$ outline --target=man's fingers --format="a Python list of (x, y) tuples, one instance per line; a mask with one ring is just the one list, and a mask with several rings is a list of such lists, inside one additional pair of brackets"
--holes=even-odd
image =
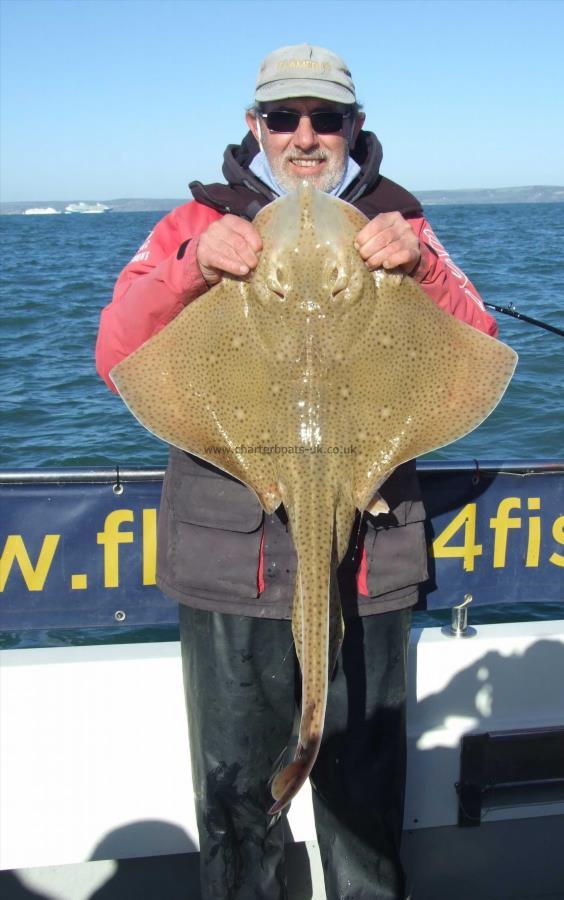
[(226, 226), (240, 235), (253, 250), (257, 253), (262, 249), (262, 240), (256, 228), (249, 222), (236, 216), (226, 215), (222, 221)]
[(420, 258), (419, 242), (410, 225), (399, 212), (379, 214), (361, 229), (356, 236), (355, 245), (361, 257), (372, 271), (383, 266), (388, 269), (403, 268), (407, 273), (414, 269)]
[(198, 247), (197, 258), (198, 264), (203, 277), (210, 287), (218, 283), (225, 274), (240, 277), (248, 274), (251, 268), (233, 249), (229, 244), (225, 243), (221, 247), (216, 245), (208, 251), (204, 248)]
[(227, 215), (220, 220), (212, 224), (202, 235), (199, 242), (197, 254), (198, 263), (204, 277), (208, 283), (217, 283), (223, 273), (240, 276), (257, 267), (259, 259), (258, 254), (263, 246), (260, 236), (251, 223), (231, 215)]
[(225, 253), (227, 249), (241, 260), (241, 263), (250, 269), (256, 267), (259, 258), (253, 247), (248, 242), (244, 236), (235, 231), (231, 231), (221, 238), (217, 245), (217, 251)]
[(386, 228), (385, 230), (369, 236), (365, 238), (364, 242), (359, 242), (359, 236), (357, 236), (356, 244), (358, 251), (362, 258), (366, 261), (371, 257), (384, 249), (395, 240), (396, 236), (394, 230), (390, 228)]
[(213, 269), (219, 272), (234, 275), (243, 275), (248, 274), (250, 267), (244, 260), (229, 248), (226, 248), (224, 252), (218, 250), (213, 254), (212, 261), (205, 267)]
[(405, 222), (400, 213), (394, 212), (389, 213), (381, 213), (367, 223), (357, 234), (356, 241), (359, 247), (363, 245), (372, 238), (389, 228), (394, 226), (398, 221)]
[(411, 251), (403, 249), (396, 252), (393, 252), (386, 256), (382, 263), (382, 267), (386, 269), (402, 268), (408, 272), (414, 269), (419, 260), (419, 254), (416, 255)]
[(371, 232), (364, 228), (357, 236), (355, 243), (360, 254), (363, 259), (367, 260), (376, 253), (384, 249), (388, 246), (397, 241), (402, 241), (407, 244), (416, 245), (417, 240), (410, 226), (401, 216), (399, 221), (395, 219), (387, 226)]
[(200, 264), (218, 271), (234, 275), (245, 275), (258, 264), (258, 257), (248, 246), (237, 243), (231, 239), (215, 242), (202, 256)]
[(411, 247), (406, 247), (402, 241), (398, 240), (392, 242), (382, 249), (368, 257), (365, 261), (368, 267), (372, 270), (383, 267), (389, 269), (399, 267), (413, 269), (419, 258), (419, 254), (418, 249)]

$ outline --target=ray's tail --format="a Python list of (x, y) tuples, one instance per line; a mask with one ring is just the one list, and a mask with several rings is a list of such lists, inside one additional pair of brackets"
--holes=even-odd
[[(289, 506), (288, 512), (298, 559), (298, 569), (293, 605), (292, 626), (296, 650), (302, 674), (302, 710), (298, 743), (293, 761), (274, 777), (271, 787), (274, 802), (268, 812), (273, 815), (282, 810), (293, 798), (308, 778), (318, 756), (323, 732), (329, 677), (333, 669), (342, 641), (344, 629), (336, 573), (338, 563), (345, 553), (354, 515), (354, 505), (348, 504), (346, 510), (332, 498), (324, 505), (320, 497), (310, 496), (300, 508)], [(311, 535), (315, 535), (315, 544), (312, 548)]]
[[(310, 706), (309, 710), (303, 709), (300, 730), (300, 737), (293, 761), (275, 776), (271, 788), (272, 797), (275, 801), (268, 811), (270, 815), (276, 814), (289, 804), (308, 778), (317, 758), (320, 747), (323, 727), (324, 709), (321, 723), (321, 727), (313, 728), (311, 722), (314, 716), (315, 708)], [(302, 744), (302, 738), (306, 742)]]

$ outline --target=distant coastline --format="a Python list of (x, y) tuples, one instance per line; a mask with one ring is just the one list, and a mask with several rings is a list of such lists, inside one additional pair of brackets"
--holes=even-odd
[(564, 202), (564, 186), (544, 186), (533, 186), (485, 189), (476, 189), (413, 191), (423, 205), (491, 204), (514, 203), (547, 203)]
[[(525, 203), (547, 203), (564, 202), (564, 186), (548, 186), (543, 185), (518, 187), (486, 189), (438, 190), (413, 191), (423, 205), (447, 205)], [(111, 208), (106, 215), (123, 212), (161, 211), (166, 212), (188, 201), (189, 197), (172, 199), (138, 198), (125, 198), (102, 200), (87, 200), (86, 203), (101, 203)], [(71, 201), (47, 200), (43, 201), (27, 200), (27, 201), (0, 202), (0, 215), (21, 215), (28, 209), (50, 208), (55, 212), (62, 212)]]

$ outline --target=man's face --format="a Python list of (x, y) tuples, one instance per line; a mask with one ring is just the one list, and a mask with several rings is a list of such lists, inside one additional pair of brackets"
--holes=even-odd
[(324, 100), (312, 98), (300, 98), (272, 102), (264, 106), (264, 111), (285, 110), (300, 112), (301, 116), (297, 130), (291, 133), (269, 133), (265, 119), (255, 117), (247, 112), (247, 124), (257, 140), (260, 136), (264, 150), (275, 178), (284, 189), (290, 191), (296, 189), (299, 183), (305, 179), (312, 182), (317, 189), (328, 192), (334, 189), (342, 180), (348, 157), (364, 121), (364, 114), (357, 114), (343, 119), (343, 127), (340, 132), (329, 134), (316, 134), (308, 114), (317, 111), (346, 111), (347, 107)]

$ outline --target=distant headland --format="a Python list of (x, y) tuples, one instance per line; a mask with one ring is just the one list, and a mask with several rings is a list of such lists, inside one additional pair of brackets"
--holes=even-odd
[[(413, 191), (424, 206), (436, 205), (496, 204), (515, 203), (547, 203), (564, 202), (564, 186), (530, 186), (486, 189), (434, 190)], [(41, 201), (34, 200), (6, 202), (0, 202), (0, 215), (14, 215), (23, 214), (28, 210), (38, 214), (45, 213), (55, 214), (67, 212), (69, 206), (102, 206), (107, 208), (107, 214), (126, 212), (158, 211), (166, 212), (188, 201), (191, 197), (168, 199), (142, 198), (124, 198), (104, 200), (70, 201), (45, 200)]]

